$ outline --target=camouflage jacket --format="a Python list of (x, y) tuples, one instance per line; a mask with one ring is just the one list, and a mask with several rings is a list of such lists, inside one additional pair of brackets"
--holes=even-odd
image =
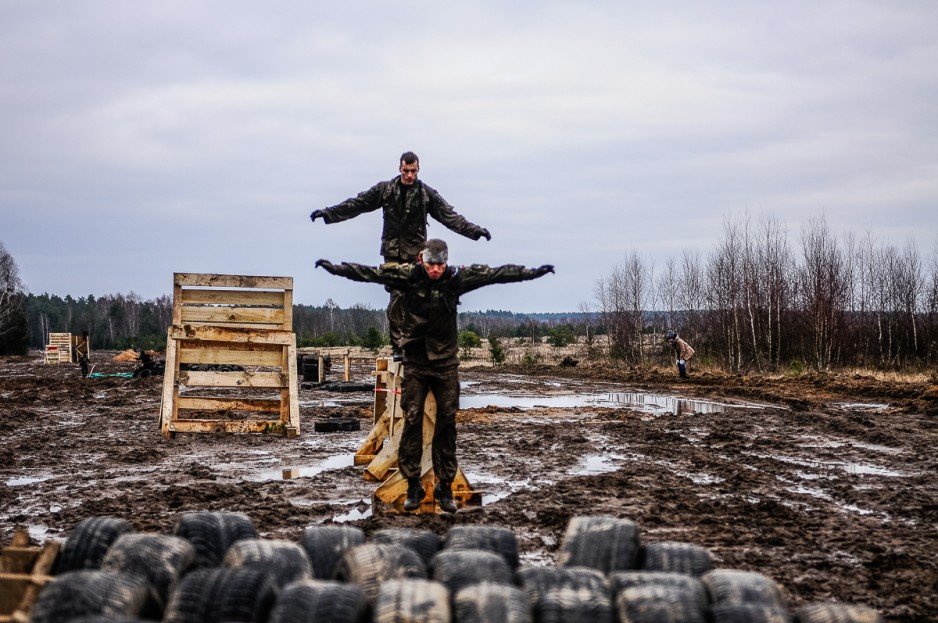
[(457, 323), (457, 309), (461, 295), (491, 284), (518, 282), (535, 279), (549, 272), (548, 267), (528, 268), (517, 265), (505, 265), (497, 267), (478, 265), (459, 267), (449, 266), (439, 280), (431, 280), (421, 264), (385, 263), (380, 268), (351, 263), (327, 264), (322, 265), (330, 273), (353, 280), (381, 284), (403, 292), (405, 313), (402, 328), (404, 356), (405, 363), (438, 367), (458, 364)]
[(402, 186), (399, 175), (392, 180), (380, 182), (371, 188), (341, 203), (323, 210), (325, 223), (329, 224), (348, 220), (366, 212), (383, 209), (383, 223), (382, 240), (380, 252), (387, 262), (409, 262), (414, 260), (421, 250), (427, 236), (427, 216), (431, 216), (449, 229), (463, 236), (476, 240), (482, 236), (483, 228), (470, 222), (458, 213), (432, 188), (418, 179), (406, 195), (406, 203), (402, 201)]

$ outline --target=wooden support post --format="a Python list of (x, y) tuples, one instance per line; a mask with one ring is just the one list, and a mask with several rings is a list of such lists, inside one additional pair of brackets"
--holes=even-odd
[(58, 542), (47, 540), (42, 547), (30, 546), (28, 534), (23, 529), (17, 529), (14, 534), (11, 544), (0, 551), (0, 623), (15, 622), (26, 623), (29, 619), (29, 612), (43, 586), (52, 580), (51, 570), (60, 547)]

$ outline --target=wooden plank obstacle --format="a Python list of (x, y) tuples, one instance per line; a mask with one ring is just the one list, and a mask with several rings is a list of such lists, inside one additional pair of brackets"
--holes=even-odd
[[(398, 466), (398, 452), (404, 420), (400, 397), (404, 365), (387, 358), (376, 359), (374, 410), (374, 425), (368, 436), (354, 456), (354, 465), (365, 465), (364, 478), (381, 483), (373, 495), (373, 508), (402, 512), (407, 490), (407, 481), (400, 473)], [(436, 403), (431, 391), (425, 404), (423, 428), (423, 450), (421, 462), (421, 482), (425, 491), (424, 501), (416, 512), (422, 514), (440, 512), (432, 493), (436, 481), (432, 464), (432, 442), (436, 412)], [(481, 493), (474, 490), (460, 467), (453, 483), (453, 495), (458, 507), (481, 506)]]
[(47, 364), (67, 363), (72, 361), (72, 337), (71, 333), (48, 333), (48, 341), (45, 347), (45, 355), (44, 362)]
[(28, 533), (22, 529), (17, 529), (9, 546), (4, 547), (0, 553), (0, 623), (26, 623), (29, 619), (29, 612), (43, 586), (52, 580), (51, 571), (60, 547), (59, 543), (48, 539), (41, 547), (30, 546)]
[(184, 273), (174, 273), (173, 302), (173, 321), (168, 331), (160, 422), (161, 433), (170, 437), (179, 432), (204, 433), (208, 432), (281, 433), (289, 437), (298, 437), (300, 427), (297, 389), (296, 340), (292, 327), (293, 278), (285, 277)]

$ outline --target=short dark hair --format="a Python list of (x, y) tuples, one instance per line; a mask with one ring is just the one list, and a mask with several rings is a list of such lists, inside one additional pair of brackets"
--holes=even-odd
[(419, 166), (419, 158), (415, 153), (411, 151), (407, 151), (402, 154), (400, 158), (400, 164), (412, 164), (417, 163)]

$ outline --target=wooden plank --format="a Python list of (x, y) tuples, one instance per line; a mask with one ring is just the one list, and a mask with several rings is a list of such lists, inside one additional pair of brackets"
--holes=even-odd
[(198, 371), (180, 371), (178, 378), (178, 384), (190, 387), (250, 387), (279, 388), (288, 387), (287, 375), (277, 372), (220, 372)]
[(261, 351), (239, 350), (225, 350), (209, 348), (179, 348), (179, 362), (191, 364), (233, 365), (252, 366), (269, 366), (273, 367), (280, 366), (281, 360), (281, 353), (275, 350)]
[(190, 289), (181, 289), (182, 305), (205, 304), (221, 304), (247, 306), (259, 306), (284, 308), (285, 291), (277, 291), (248, 290), (238, 289), (211, 289), (194, 288)]
[(294, 343), (288, 346), (285, 354), (286, 360), (284, 368), (287, 372), (288, 387), (282, 393), (282, 401), (287, 401), (288, 427), (286, 432), (288, 436), (298, 436), (300, 431), (300, 420), (298, 390), (298, 384), (296, 362), (296, 355), (295, 336)]
[(195, 325), (187, 325), (172, 326), (169, 334), (171, 338), (179, 340), (186, 339), (205, 341), (232, 342), (248, 342), (262, 344), (278, 344), (287, 345), (295, 341), (295, 335), (291, 332), (252, 328), (222, 327)]
[(293, 289), (293, 277), (236, 275), (203, 273), (174, 273), (174, 284), (181, 286), (226, 287), (269, 289)]
[(178, 413), (176, 403), (178, 396), (178, 387), (176, 380), (179, 370), (179, 362), (177, 356), (177, 341), (171, 337), (173, 329), (169, 328), (168, 335), (165, 362), (165, 369), (160, 411), (160, 430), (163, 435), (169, 436), (171, 432), (169, 427), (171, 422), (175, 419)]
[(178, 419), (172, 423), (170, 428), (171, 432), (196, 433), (217, 433), (221, 432), (236, 433), (284, 433), (284, 423), (278, 420), (192, 420)]
[(184, 305), (181, 309), (181, 324), (193, 322), (212, 324), (236, 323), (245, 324), (271, 325), (279, 328), (284, 322), (284, 309), (228, 306), (205, 307)]
[(263, 413), (280, 413), (281, 400), (275, 399), (224, 397), (200, 397), (180, 396), (176, 401), (178, 410), (194, 410), (217, 411), (223, 410), (244, 411)]
[(292, 331), (293, 329), (292, 319), (293, 317), (292, 313), (293, 305), (293, 292), (292, 287), (285, 289), (283, 296), (283, 301), (282, 306), (285, 312), (282, 326), (283, 330)]

